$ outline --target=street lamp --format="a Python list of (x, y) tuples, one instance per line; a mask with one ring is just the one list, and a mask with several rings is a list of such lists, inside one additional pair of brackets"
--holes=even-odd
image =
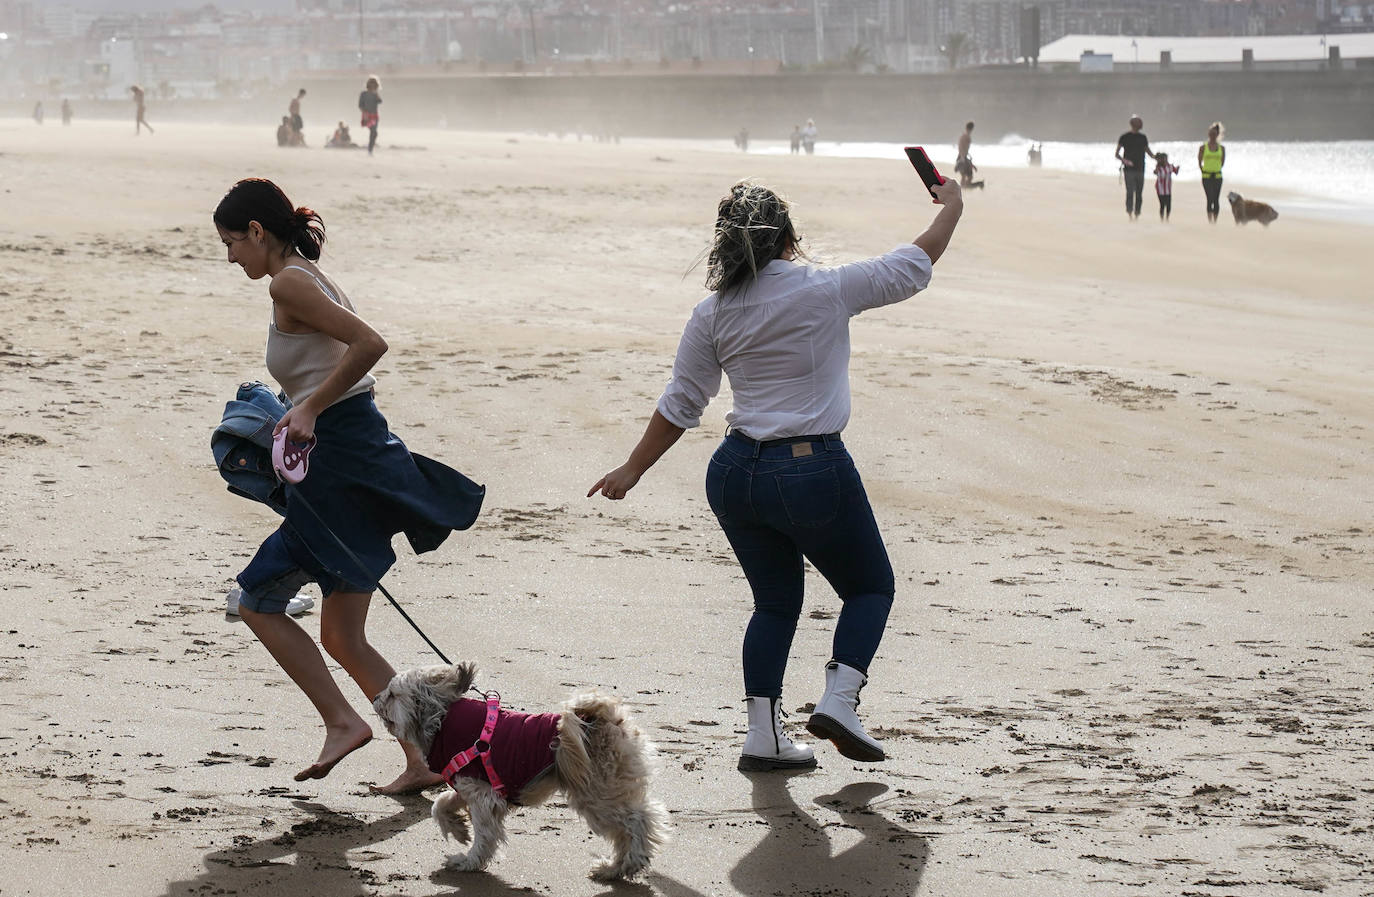
[(755, 49), (752, 45), (748, 47), (749, 61), (749, 73), (754, 74), (754, 55)]
[(1133, 39), (1131, 45), (1134, 51), (1134, 56), (1133, 73), (1138, 68), (1139, 54), (1138, 44), (1137, 40)]

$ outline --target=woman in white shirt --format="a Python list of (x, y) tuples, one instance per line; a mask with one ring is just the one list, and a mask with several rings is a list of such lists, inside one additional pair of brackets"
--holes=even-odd
[(797, 264), (801, 251), (786, 201), (766, 187), (746, 181), (736, 184), (720, 202), (706, 285), (714, 291), (696, 306), (682, 336), (670, 380), (640, 440), (623, 466), (603, 476), (589, 492), (620, 500), (688, 428), (697, 426), (708, 401), (718, 393), (722, 371), (730, 378), (734, 401), (728, 433), (708, 465), (707, 497), (753, 590), (754, 610), (744, 638), (743, 661), (749, 728), (738, 767), (745, 771), (814, 768), (813, 749), (791, 741), (782, 731), (778, 711), (785, 667), (802, 606), (804, 557), (825, 576), (842, 600), (823, 694), (806, 726), (813, 735), (832, 741), (843, 756), (862, 761), (883, 760), (882, 745), (865, 733), (856, 713), (859, 691), (882, 636), (895, 591), (893, 571), (859, 475), (839, 436), (850, 416), (848, 319), (862, 311), (907, 299), (928, 285), (932, 266), (947, 247), (963, 208), (960, 188), (950, 180), (934, 190), (942, 210), (914, 242), (877, 257), (832, 268)]

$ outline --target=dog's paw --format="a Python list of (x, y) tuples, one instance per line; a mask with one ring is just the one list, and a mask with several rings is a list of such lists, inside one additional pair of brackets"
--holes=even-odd
[(450, 856), (446, 863), (447, 867), (456, 871), (467, 872), (473, 872), (482, 871), (485, 867), (485, 863), (479, 859), (466, 854)]
[(589, 874), (590, 879), (600, 882), (610, 882), (634, 878), (644, 867), (625, 862), (616, 862), (607, 860), (594, 868)]

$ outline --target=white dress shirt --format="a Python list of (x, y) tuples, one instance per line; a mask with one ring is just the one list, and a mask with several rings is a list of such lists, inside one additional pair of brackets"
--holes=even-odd
[(695, 307), (680, 342), (671, 377), (656, 407), (669, 422), (685, 429), (696, 427), (707, 404), (719, 391), (722, 370), (729, 377), (735, 405), (726, 417), (731, 428), (757, 440), (841, 432), (850, 416), (848, 366), (850, 355), (849, 318), (865, 310), (905, 300), (929, 285), (933, 264), (923, 249), (909, 243), (881, 256), (835, 267), (815, 267), (777, 259), (762, 268), (757, 279), (724, 294), (711, 293)]

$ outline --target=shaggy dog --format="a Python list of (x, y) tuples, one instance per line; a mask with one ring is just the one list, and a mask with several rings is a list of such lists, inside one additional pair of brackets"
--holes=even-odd
[[(446, 775), (452, 789), (434, 801), (431, 814), (444, 836), (467, 842), (470, 836), (462, 811), (466, 808), (473, 830), (469, 852), (450, 856), (448, 866), (463, 871), (483, 870), (506, 837), (504, 819), (511, 805), (538, 805), (562, 791), (569, 806), (584, 819), (592, 831), (611, 842), (613, 855), (592, 871), (591, 878), (603, 881), (632, 877), (644, 870), (667, 836), (667, 814), (662, 804), (648, 795), (655, 753), (654, 746), (626, 715), (617, 699), (599, 694), (581, 694), (564, 703), (561, 714), (517, 715), (503, 711), (490, 741), (492, 763), (507, 762), (512, 750), (518, 752), (527, 769), (543, 769), (526, 782), (519, 782), (520, 773), (491, 766), (504, 786), (500, 791), (489, 782), (485, 760), (479, 758)], [(463, 697), (472, 688), (476, 665), (466, 664), (432, 666), (398, 673), (372, 705), (390, 733), (427, 754), (431, 770), (441, 774), (450, 762), (449, 750), (460, 753), (473, 746), (497, 704)], [(476, 728), (454, 729), (464, 719), (477, 719)], [(528, 748), (519, 742), (539, 742)]]
[(1250, 221), (1257, 221), (1266, 227), (1278, 217), (1278, 213), (1269, 204), (1257, 201), (1245, 199), (1234, 191), (1228, 193), (1227, 197), (1232, 209), (1236, 225), (1244, 224)]

